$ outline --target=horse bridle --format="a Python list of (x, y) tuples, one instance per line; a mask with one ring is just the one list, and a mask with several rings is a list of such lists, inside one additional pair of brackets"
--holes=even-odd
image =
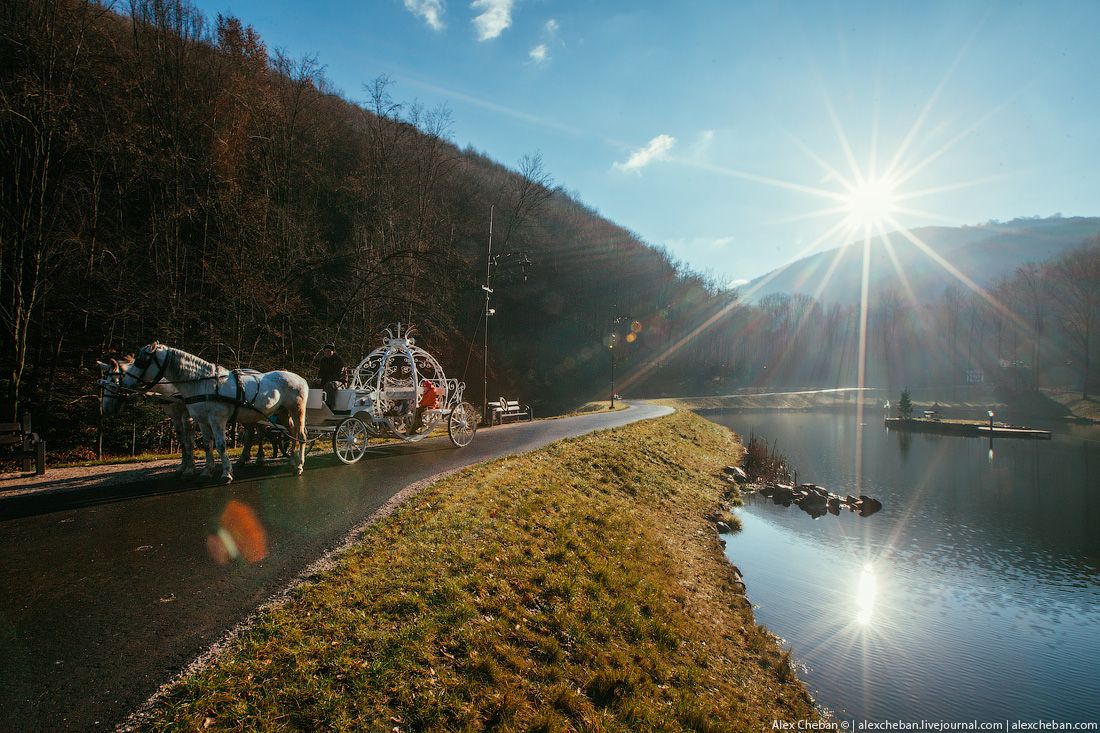
[[(99, 382), (105, 389), (110, 388), (114, 398), (122, 400), (137, 395), (142, 395), (146, 393), (162, 380), (167, 367), (167, 359), (162, 360), (157, 358), (154, 352), (142, 349), (132, 363), (130, 368), (124, 370), (119, 362), (112, 358), (110, 362), (112, 368)], [(131, 368), (140, 370), (134, 384), (126, 385), (122, 383), (123, 377), (132, 377)], [(145, 379), (145, 374), (151, 364), (155, 364), (157, 368), (156, 376), (150, 380)]]
[[(105, 389), (110, 389), (114, 398), (121, 400), (138, 395), (148, 396), (151, 389), (158, 384), (181, 384), (224, 379), (226, 375), (216, 373), (213, 375), (173, 381), (162, 381), (168, 365), (168, 358), (161, 359), (157, 357), (155, 352), (143, 348), (127, 369), (123, 369), (121, 364), (115, 359), (110, 359), (111, 370), (97, 383)], [(133, 385), (122, 385), (122, 377), (133, 377), (132, 368), (140, 370)], [(151, 363), (157, 367), (156, 375), (151, 380), (143, 378)], [(215, 372), (221, 371), (216, 365)]]

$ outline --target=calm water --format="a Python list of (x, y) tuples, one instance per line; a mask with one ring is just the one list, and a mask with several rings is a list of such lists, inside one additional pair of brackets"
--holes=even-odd
[(786, 508), (752, 496), (741, 513), (744, 531), (727, 539), (727, 555), (742, 571), (759, 620), (791, 645), (801, 675), (820, 705), (842, 718), (967, 721), (1043, 720), (1090, 721), (1100, 720), (1100, 429), (1065, 429), (1051, 441), (994, 440), (971, 438), (887, 432), (876, 413), (863, 428), (861, 486), (856, 486), (855, 448), (859, 433), (854, 415), (831, 413), (766, 413), (709, 416), (746, 436), (750, 429), (774, 442), (798, 470), (800, 481), (824, 485), (836, 493), (866, 494), (882, 500), (885, 509), (866, 519), (847, 512), (814, 520), (794, 506)]

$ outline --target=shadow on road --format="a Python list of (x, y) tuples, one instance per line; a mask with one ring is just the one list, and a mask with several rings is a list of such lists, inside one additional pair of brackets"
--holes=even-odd
[[(223, 484), (220, 479), (201, 476), (182, 478), (172, 475), (152, 477), (122, 482), (66, 486), (88, 480), (83, 478), (60, 479), (46, 488), (0, 499), (0, 521), (33, 516), (54, 512), (148, 497), (202, 490)], [(403, 455), (418, 454), (454, 450), (450, 443), (442, 440), (433, 440), (412, 444), (385, 444), (370, 448), (360, 461), (365, 462)], [(290, 466), (284, 458), (263, 466), (252, 464), (234, 467), (234, 486), (276, 477), (291, 477)], [(318, 453), (307, 457), (306, 472), (311, 473), (335, 469), (354, 470), (354, 466), (344, 466), (332, 454)]]

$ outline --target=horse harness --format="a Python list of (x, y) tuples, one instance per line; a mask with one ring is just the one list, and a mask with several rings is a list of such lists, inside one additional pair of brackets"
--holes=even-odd
[[(149, 391), (162, 380), (167, 368), (167, 359), (158, 359), (153, 352), (141, 351), (133, 362), (133, 367), (139, 370), (140, 377), (136, 378), (135, 384), (131, 386), (121, 385), (122, 372), (117, 373), (118, 383), (113, 386), (120, 398), (142, 394), (156, 402), (165, 405), (182, 403), (187, 405), (213, 401), (233, 404), (233, 411), (228, 421), (229, 425), (235, 422), (241, 408), (249, 409), (264, 414), (254, 403), (259, 394), (259, 388), (251, 400), (246, 399), (241, 376), (261, 374), (255, 369), (238, 369), (230, 370), (236, 385), (235, 395), (231, 396), (221, 394), (216, 384), (214, 393), (186, 397), (178, 396), (148, 395)], [(209, 376), (175, 382), (163, 382), (167, 384), (213, 380), (220, 381), (230, 375), (216, 374)], [(157, 370), (153, 379), (145, 379), (144, 374), (151, 363), (156, 365)], [(215, 365), (215, 372), (221, 369)], [(105, 386), (108, 380), (103, 380)]]
[(241, 375), (257, 375), (261, 373), (256, 370), (248, 369), (236, 369), (230, 370), (236, 385), (235, 396), (221, 394), (216, 384), (215, 391), (211, 394), (197, 395), (183, 399), (184, 404), (188, 405), (213, 401), (233, 404), (233, 410), (226, 424), (231, 424), (235, 422), (241, 408), (250, 409), (263, 415), (263, 411), (258, 408), (254, 404), (260, 393), (258, 385), (254, 395), (251, 400), (246, 400)]

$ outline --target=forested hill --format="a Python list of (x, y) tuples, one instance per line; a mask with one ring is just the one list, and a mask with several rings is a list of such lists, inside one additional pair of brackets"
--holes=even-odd
[(0, 298), (6, 328), (2, 354), (6, 412), (32, 406), (45, 419), (94, 425), (96, 358), (131, 351), (154, 338), (232, 367), (289, 368), (311, 375), (320, 344), (333, 339), (348, 362), (376, 347), (381, 329), (398, 320), (417, 325), (420, 343), (438, 356), (451, 376), (466, 377), (470, 401), (481, 403), (483, 283), (491, 207), (494, 211), (494, 253), (526, 252), (533, 264), (526, 282), (508, 257), (496, 268), (489, 347), (490, 399), (501, 394), (533, 403), (541, 414), (608, 392), (608, 332), (645, 324), (633, 343), (618, 356), (628, 364), (662, 349), (670, 336), (695, 324), (729, 297), (557, 188), (534, 151), (511, 170), (472, 150), (459, 150), (450, 140), (451, 112), (400, 101), (399, 91), (384, 77), (365, 82), (358, 105), (331, 90), (318, 59), (295, 59), (267, 47), (250, 26), (234, 18), (208, 19), (183, 1), (137, 0), (127, 16), (77, 0), (5, 3), (0, 34), (0, 240), (3, 244)]
[[(1013, 276), (1017, 267), (1055, 258), (1100, 233), (1100, 217), (1029, 218), (959, 227), (922, 227), (911, 230), (912, 239), (899, 232), (874, 237), (871, 244), (872, 257), (869, 270), (871, 290), (909, 290), (921, 302), (933, 302), (939, 299), (950, 277), (924, 248), (933, 251), (973, 281), (988, 289)], [(808, 256), (750, 282), (744, 289), (755, 302), (776, 293), (814, 295), (818, 300), (848, 304), (858, 302), (861, 289), (863, 246), (861, 240), (846, 246)]]

